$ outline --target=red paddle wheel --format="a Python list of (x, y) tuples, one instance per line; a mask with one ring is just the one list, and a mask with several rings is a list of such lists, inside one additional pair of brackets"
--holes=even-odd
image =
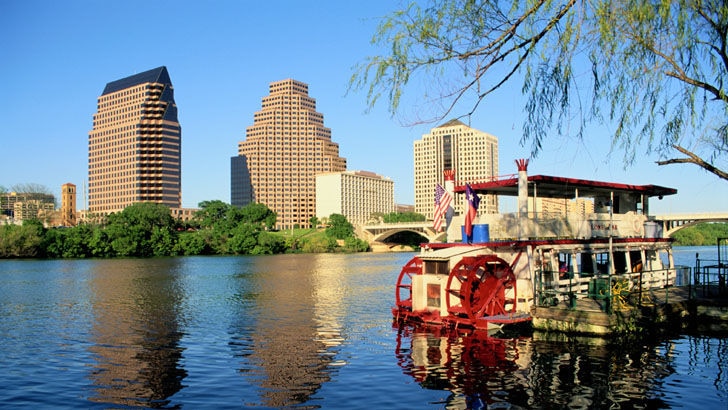
[(397, 280), (395, 295), (396, 301), (396, 305), (392, 312), (397, 316), (404, 314), (411, 313), (412, 307), (412, 276), (422, 274), (422, 260), (418, 257), (414, 257), (403, 267)]
[(446, 305), (452, 320), (458, 325), (465, 325), (477, 328), (487, 328), (489, 322), (494, 323), (512, 323), (524, 320), (513, 316), (517, 307), (516, 279), (511, 266), (501, 258), (492, 255), (469, 256), (463, 257), (451, 270), (446, 287)]

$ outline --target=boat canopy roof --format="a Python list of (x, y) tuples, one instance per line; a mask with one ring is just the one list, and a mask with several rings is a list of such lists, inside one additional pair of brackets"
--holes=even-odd
[[(539, 197), (561, 198), (573, 198), (578, 191), (578, 197), (595, 197), (607, 195), (611, 193), (620, 194), (630, 193), (650, 197), (658, 197), (677, 194), (677, 189), (653, 185), (637, 185), (570, 178), (541, 175), (527, 176), (530, 191), (532, 186), (535, 186)], [(518, 196), (518, 175), (511, 175), (504, 178), (482, 182), (469, 183), (471, 188), (478, 193), (511, 196)], [(465, 185), (459, 185), (454, 188), (454, 192), (465, 192)]]

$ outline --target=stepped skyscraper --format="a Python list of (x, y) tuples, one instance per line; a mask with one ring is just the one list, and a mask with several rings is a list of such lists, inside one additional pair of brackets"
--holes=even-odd
[(291, 79), (270, 83), (269, 95), (262, 98), (262, 108), (254, 114), (254, 123), (246, 129), (246, 139), (238, 143), (238, 155), (245, 157), (254, 201), (265, 205), (277, 214), (277, 228), (282, 229), (298, 227), (309, 227), (311, 218), (316, 216), (316, 175), (327, 172), (346, 171), (346, 159), (339, 156), (339, 146), (331, 139), (331, 130), (324, 126), (324, 115), (316, 111), (316, 101), (308, 95), (308, 84)]
[(93, 129), (89, 132), (88, 149), (88, 212), (104, 214), (120, 211), (131, 204), (139, 202), (156, 202), (178, 209), (181, 205), (181, 129), (178, 119), (173, 87), (166, 67), (163, 66), (108, 83), (98, 99), (97, 111), (93, 117)]

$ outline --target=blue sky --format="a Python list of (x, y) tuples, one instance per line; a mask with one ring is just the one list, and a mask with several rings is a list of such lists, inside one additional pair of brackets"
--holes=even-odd
[[(182, 130), (182, 206), (195, 208), (200, 201), (216, 199), (230, 202), (229, 158), (237, 153), (237, 142), (243, 140), (270, 82), (291, 78), (308, 83), (310, 92), (351, 170), (368, 170), (394, 179), (397, 203), (414, 204), (412, 143), (437, 124), (407, 125), (409, 118), (392, 118), (383, 101), (367, 113), (365, 94), (346, 90), (355, 65), (380, 51), (369, 43), (380, 17), (395, 11), (399, 2), (382, 0), (362, 2), (334, 1), (303, 2), (297, 1), (70, 1), (0, 0), (0, 185), (9, 188), (18, 183), (44, 184), (60, 197), (60, 185), (70, 181), (81, 189), (87, 178), (87, 140), (99, 96), (106, 83), (165, 64), (173, 82)], [(609, 158), (608, 126), (591, 125), (588, 140), (581, 143), (555, 136), (548, 139), (541, 154), (530, 162), (529, 173), (640, 184), (654, 184), (677, 188), (678, 194), (652, 203), (652, 213), (723, 212), (728, 202), (728, 183), (690, 165), (656, 166), (657, 157), (647, 156), (636, 165), (623, 169), (620, 152)], [(515, 173), (514, 159), (529, 157), (529, 147), (519, 146), (523, 114), (519, 83), (513, 83), (480, 106), (469, 125), (499, 137), (501, 174)]]

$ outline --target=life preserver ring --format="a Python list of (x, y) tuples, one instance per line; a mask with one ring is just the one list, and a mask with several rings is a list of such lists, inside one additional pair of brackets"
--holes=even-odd
[(639, 218), (635, 218), (637, 217), (633, 218), (633, 227), (634, 233), (638, 236), (643, 236), (642, 227), (643, 229), (643, 224), (641, 224)]

